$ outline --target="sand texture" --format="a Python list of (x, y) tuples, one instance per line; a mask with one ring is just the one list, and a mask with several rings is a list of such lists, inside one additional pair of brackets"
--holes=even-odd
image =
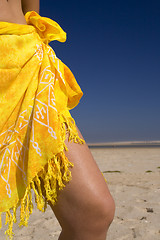
[[(130, 240), (134, 239), (141, 240), (160, 240), (160, 148), (150, 148), (92, 148), (91, 151), (100, 169), (104, 174), (104, 175), (107, 180), (109, 188), (115, 200), (116, 206), (116, 211), (114, 220), (108, 232), (107, 240)], [(58, 240), (61, 229), (49, 205), (45, 213), (40, 212), (35, 206), (33, 213), (30, 217), (28, 227), (23, 227), (19, 228), (17, 223), (14, 226), (15, 240), (42, 240), (46, 239), (51, 240)], [(8, 229), (4, 225), (5, 219), (3, 215), (3, 222), (2, 220), (3, 227), (0, 231), (0, 240), (5, 240), (4, 230)], [(17, 215), (19, 217), (19, 210)]]

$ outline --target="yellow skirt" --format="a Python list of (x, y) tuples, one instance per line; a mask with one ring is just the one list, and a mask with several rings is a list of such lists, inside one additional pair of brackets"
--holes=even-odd
[[(70, 167), (74, 166), (66, 157), (64, 151), (66, 147), (64, 142), (66, 137), (66, 133), (69, 133), (69, 140), (79, 143), (85, 143), (79, 137), (76, 129), (74, 120), (71, 116), (69, 110), (75, 107), (78, 103), (83, 94), (70, 69), (58, 58), (53, 50), (48, 44), (50, 41), (57, 40), (63, 43), (66, 39), (66, 34), (58, 24), (49, 18), (42, 17), (34, 11), (26, 12), (25, 18), (28, 25), (4, 22), (0, 22), (0, 123), (0, 228), (2, 227), (1, 220), (1, 213), (6, 213), (6, 224), (8, 224), (8, 229), (4, 232), (13, 240), (13, 223), (16, 222), (16, 209), (20, 205), (20, 221), (19, 226), (23, 225), (27, 226), (28, 220), (33, 208), (31, 189), (33, 189), (35, 193), (37, 208), (42, 211), (45, 211), (47, 201), (51, 201), (52, 205), (56, 203), (58, 191), (64, 188), (66, 184), (71, 178)], [(44, 184), (46, 198), (43, 197), (40, 179), (42, 179)]]

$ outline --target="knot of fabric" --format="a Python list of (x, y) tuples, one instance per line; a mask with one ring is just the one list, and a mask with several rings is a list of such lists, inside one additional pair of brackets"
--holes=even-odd
[(66, 32), (63, 31), (63, 30), (58, 23), (49, 18), (45, 17), (41, 17), (37, 12), (33, 11), (30, 11), (25, 14), (25, 20), (26, 18), (27, 25), (32, 25), (34, 26), (36, 30), (43, 42), (47, 44), (52, 41), (56, 40), (61, 42), (65, 42), (66, 40)]

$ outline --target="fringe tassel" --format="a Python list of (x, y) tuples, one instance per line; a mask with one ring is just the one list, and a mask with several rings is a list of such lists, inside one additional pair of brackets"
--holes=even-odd
[(32, 212), (33, 206), (32, 201), (31, 186), (30, 188), (31, 182), (26, 189), (24, 196), (21, 200), (20, 218), (20, 221), (19, 226), (25, 225), (23, 226), (28, 226), (28, 222), (29, 216)]
[[(20, 212), (20, 220), (19, 227), (23, 225), (28, 227), (28, 221), (30, 214), (32, 214), (33, 209), (32, 196), (31, 189), (33, 189), (35, 194), (35, 200), (37, 207), (40, 211), (45, 212), (47, 206), (47, 202), (50, 201), (54, 206), (57, 200), (58, 191), (63, 189), (65, 186), (65, 184), (71, 180), (71, 171), (68, 169), (74, 165), (69, 161), (65, 155), (64, 151), (63, 151), (53, 156), (50, 160), (49, 158), (47, 166), (47, 172), (44, 167), (34, 178), (29, 184), (26, 189), (24, 196), (17, 205), (12, 208), (13, 212), (13, 217), (9, 209), (6, 213), (6, 219), (5, 226), (8, 222), (8, 228), (5, 234), (8, 235), (10, 240), (12, 240), (14, 234), (12, 231), (13, 226), (13, 222), (16, 222), (16, 210), (20, 202), (21, 207)], [(68, 133), (68, 141), (73, 141), (77, 143), (83, 144), (85, 141), (79, 137), (76, 128), (74, 119), (71, 117), (66, 117), (63, 115), (60, 116), (61, 128), (61, 133), (62, 141), (64, 145), (64, 150), (68, 150), (64, 142)], [(0, 215), (0, 229), (2, 225), (1, 220), (1, 212)]]
[(60, 116), (63, 118), (62, 123), (62, 129), (63, 131), (62, 136), (64, 132), (65, 134), (64, 133), (65, 137), (64, 135), (65, 138), (68, 133), (69, 137), (68, 135), (68, 141), (74, 142), (73, 141), (76, 143), (83, 144), (85, 143), (85, 140), (81, 139), (78, 135), (76, 126), (75, 121), (72, 117), (67, 117), (64, 115)]
[(102, 171), (101, 173), (106, 183), (107, 185), (108, 183)]
[(12, 230), (13, 228), (13, 217), (11, 213), (10, 214), (10, 210), (9, 209), (6, 213), (6, 219), (5, 226), (8, 222), (8, 228), (5, 232), (5, 234), (7, 234), (11, 240), (13, 239), (13, 236), (14, 234)]

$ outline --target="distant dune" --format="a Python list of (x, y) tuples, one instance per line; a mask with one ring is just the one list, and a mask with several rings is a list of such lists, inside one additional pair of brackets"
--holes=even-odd
[(89, 147), (160, 147), (160, 141), (120, 141), (118, 142), (110, 142), (94, 143), (87, 143)]

